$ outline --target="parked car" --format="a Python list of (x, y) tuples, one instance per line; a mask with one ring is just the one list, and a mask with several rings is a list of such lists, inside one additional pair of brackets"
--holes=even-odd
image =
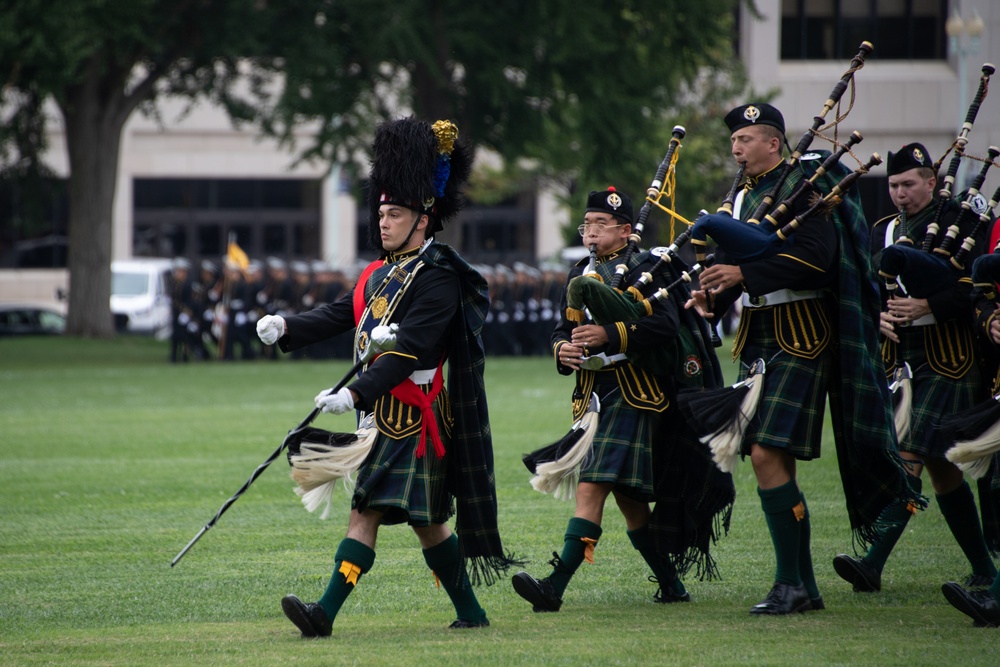
[(66, 320), (63, 312), (56, 306), (41, 304), (19, 303), (0, 304), (0, 337), (28, 335), (53, 335), (64, 334), (66, 327)]
[(168, 282), (172, 260), (163, 258), (137, 258), (129, 260), (117, 260), (112, 262), (111, 308), (118, 331), (131, 333), (154, 334), (160, 337), (168, 337), (171, 320), (171, 302), (168, 290)]

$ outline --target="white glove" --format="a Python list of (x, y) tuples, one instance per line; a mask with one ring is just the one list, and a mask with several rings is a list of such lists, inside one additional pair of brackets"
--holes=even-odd
[(399, 328), (398, 322), (387, 325), (379, 325), (373, 328), (371, 336), (371, 344), (381, 352), (394, 349), (396, 340), (396, 335)]
[(346, 386), (335, 393), (331, 394), (329, 389), (324, 390), (314, 398), (316, 407), (323, 412), (334, 414), (341, 414), (354, 409), (354, 401), (350, 390)]
[(257, 322), (256, 329), (258, 337), (264, 344), (269, 345), (273, 344), (286, 333), (286, 324), (283, 317), (275, 315), (266, 315)]

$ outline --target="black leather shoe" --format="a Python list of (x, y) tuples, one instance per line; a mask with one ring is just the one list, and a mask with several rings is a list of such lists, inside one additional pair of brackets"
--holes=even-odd
[(556, 593), (550, 582), (546, 579), (536, 579), (525, 572), (519, 572), (512, 577), (512, 583), (515, 590), (522, 598), (532, 603), (534, 612), (557, 612), (561, 606), (562, 600)]
[[(680, 602), (690, 602), (691, 598), (690, 593), (686, 591), (682, 594), (678, 594), (671, 582), (666, 588), (660, 586), (654, 595), (653, 602), (660, 604), (666, 604)], [(659, 583), (655, 576), (650, 576), (648, 580), (654, 583)]]
[(971, 617), (977, 626), (1000, 627), (1000, 604), (989, 590), (982, 590), (968, 591), (958, 584), (953, 582), (948, 582), (942, 586), (942, 592), (950, 604), (963, 613)]
[(783, 615), (807, 611), (812, 609), (812, 601), (803, 585), (793, 586), (779, 582), (775, 584), (764, 600), (751, 608), (750, 613), (764, 615)]
[(863, 560), (854, 558), (845, 554), (839, 554), (833, 560), (833, 565), (836, 572), (841, 578), (852, 584), (854, 592), (876, 592), (881, 590), (881, 573)]
[(287, 618), (300, 630), (303, 638), (328, 637), (332, 632), (332, 624), (325, 611), (318, 603), (304, 603), (294, 595), (286, 595), (281, 602), (282, 609)]
[(994, 576), (978, 574), (973, 573), (965, 579), (964, 584), (965, 588), (982, 588), (991, 586), (995, 578)]
[(479, 622), (474, 622), (461, 619), (458, 619), (448, 626), (451, 629), (460, 629), (483, 628), (491, 626), (488, 619), (484, 618)]
[(825, 606), (822, 596), (815, 598), (811, 598), (810, 602), (811, 606), (811, 610), (817, 611), (818, 610), (826, 610)]

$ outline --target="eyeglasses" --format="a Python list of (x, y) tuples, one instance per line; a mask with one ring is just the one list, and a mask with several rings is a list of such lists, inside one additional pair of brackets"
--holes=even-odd
[(587, 232), (592, 230), (599, 234), (603, 233), (605, 230), (622, 226), (621, 224), (616, 224), (610, 225), (603, 223), (585, 223), (578, 226), (577, 230), (581, 237), (585, 236)]

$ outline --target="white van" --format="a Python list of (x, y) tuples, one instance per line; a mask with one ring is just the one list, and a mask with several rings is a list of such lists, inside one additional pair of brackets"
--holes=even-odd
[(165, 258), (137, 258), (130, 260), (116, 260), (112, 262), (111, 311), (115, 318), (116, 328), (120, 331), (131, 333), (153, 334), (164, 339), (169, 337), (171, 321), (171, 299), (167, 289), (172, 261)]

